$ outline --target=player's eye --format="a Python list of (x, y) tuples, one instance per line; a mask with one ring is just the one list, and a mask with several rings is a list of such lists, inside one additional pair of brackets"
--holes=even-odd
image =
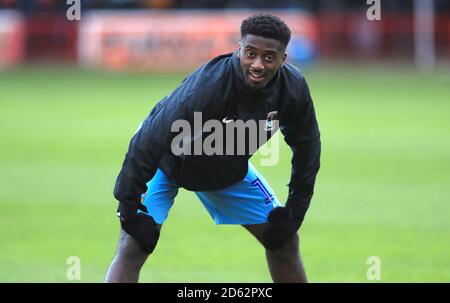
[(267, 55), (265, 58), (266, 61), (270, 62), (275, 58), (271, 55)]
[(247, 57), (252, 58), (255, 56), (253, 52), (249, 51), (246, 52)]

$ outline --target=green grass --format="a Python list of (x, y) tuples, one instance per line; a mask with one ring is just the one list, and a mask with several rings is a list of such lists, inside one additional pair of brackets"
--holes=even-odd
[[(446, 69), (429, 76), (419, 75), (410, 67), (336, 66), (306, 69), (320, 124), (323, 148), (322, 167), (317, 180), (315, 194), (301, 233), (302, 256), (311, 282), (366, 282), (367, 258), (372, 255), (381, 257), (382, 282), (450, 282), (450, 73)], [(130, 139), (136, 128), (156, 101), (169, 92), (182, 79), (184, 75), (119, 74), (85, 71), (69, 68), (29, 67), (0, 73), (0, 248), (0, 282), (66, 282), (67, 260), (69, 256), (81, 257), (81, 282), (101, 282), (113, 256), (118, 237), (119, 224), (115, 216), (116, 202), (112, 195), (112, 189)], [(257, 242), (240, 226), (216, 226), (193, 193), (181, 191), (161, 234), (159, 245), (144, 267), (141, 276), (142, 282), (270, 282), (263, 251)], [(290, 152), (283, 143), (280, 163), (275, 167), (259, 167), (258, 157), (254, 161), (283, 202), (287, 195), (286, 186), (290, 173)]]

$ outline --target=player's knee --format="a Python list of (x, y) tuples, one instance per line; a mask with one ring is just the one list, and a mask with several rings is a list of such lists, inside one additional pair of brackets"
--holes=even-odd
[(296, 234), (292, 237), (286, 242), (283, 246), (278, 249), (274, 250), (267, 250), (267, 252), (270, 256), (271, 258), (275, 259), (280, 262), (291, 262), (292, 260), (296, 260), (299, 254), (299, 239), (298, 234)]

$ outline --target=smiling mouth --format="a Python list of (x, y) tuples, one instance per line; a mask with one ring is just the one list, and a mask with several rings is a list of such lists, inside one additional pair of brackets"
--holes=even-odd
[(256, 82), (259, 83), (264, 81), (265, 79), (265, 74), (261, 73), (257, 73), (250, 71), (249, 70), (248, 76), (249, 74), (249, 78), (252, 82)]

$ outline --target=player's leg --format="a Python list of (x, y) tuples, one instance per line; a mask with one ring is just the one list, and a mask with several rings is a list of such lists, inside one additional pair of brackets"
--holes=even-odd
[[(300, 256), (299, 243), (299, 238), (296, 233), (284, 246), (276, 250), (265, 250), (266, 257), (270, 273), (273, 281), (278, 282), (306, 283), (307, 279), (303, 263)], [(262, 244), (263, 242), (263, 234), (268, 224), (256, 224), (254, 225), (242, 225)]]
[[(206, 208), (217, 224), (239, 224), (245, 226), (262, 244), (263, 234), (267, 224), (268, 215), (275, 207), (282, 206), (271, 188), (261, 174), (249, 163), (248, 173), (245, 178), (241, 181), (225, 189), (213, 192), (196, 192), (197, 196), (201, 199)], [(306, 282), (306, 277), (299, 253), (298, 237), (293, 237), (293, 239), (283, 247), (278, 250), (272, 251), (266, 251), (268, 266), (274, 282)]]
[[(140, 270), (149, 256), (142, 249), (136, 240), (121, 229), (119, 242), (116, 254), (106, 274), (105, 282), (138, 282)], [(175, 196), (177, 195), (178, 189), (177, 185), (168, 179), (161, 170), (158, 170), (150, 182), (147, 183), (148, 190), (144, 196), (142, 202), (146, 207), (148, 212), (153, 218), (156, 223), (155, 227), (160, 231), (163, 223), (167, 218), (169, 211), (173, 204)]]
[[(122, 229), (120, 231), (120, 237), (116, 253), (110, 265), (105, 278), (105, 282), (110, 283), (133, 283), (138, 282), (140, 270), (144, 264), (149, 254), (144, 253), (136, 240), (129, 235)], [(158, 230), (161, 230), (161, 225), (157, 225)]]

